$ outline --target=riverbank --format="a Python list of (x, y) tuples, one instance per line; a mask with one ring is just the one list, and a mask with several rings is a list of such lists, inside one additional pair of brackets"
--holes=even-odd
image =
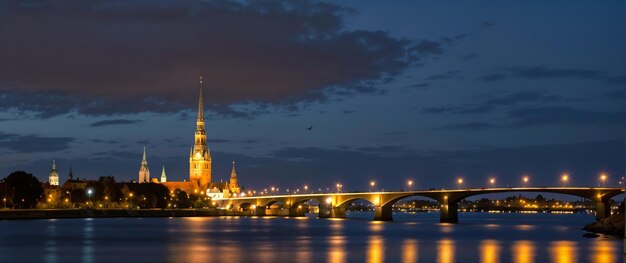
[(625, 219), (623, 214), (615, 214), (611, 216), (603, 219), (602, 219), (590, 224), (586, 225), (583, 229), (584, 230), (595, 233), (611, 235), (615, 236), (624, 237), (625, 223)]
[(142, 217), (198, 217), (221, 216), (235, 215), (235, 212), (213, 209), (125, 209), (17, 209), (15, 210), (0, 210), (0, 220), (12, 220), (35, 219), (52, 219), (75, 218), (89, 218)]

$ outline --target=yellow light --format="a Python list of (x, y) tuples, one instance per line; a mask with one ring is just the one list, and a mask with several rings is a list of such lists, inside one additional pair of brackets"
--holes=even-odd
[(607, 178), (607, 177), (606, 173), (601, 173), (600, 178), (602, 182), (605, 182)]
[(495, 182), (495, 178), (491, 178), (490, 181), (491, 184), (494, 184)]
[(409, 185), (407, 186), (412, 186), (413, 182), (412, 180), (408, 180), (407, 184)]
[(457, 182), (458, 184), (462, 184), (463, 182), (463, 178), (458, 178)]
[(371, 181), (370, 184), (370, 186), (375, 186), (376, 182), (375, 184), (375, 181)]
[(527, 183), (529, 181), (529, 177), (528, 176), (524, 176), (523, 179), (524, 183)]
[(569, 179), (569, 175), (566, 173), (565, 172), (562, 176), (561, 180), (564, 182), (567, 182)]
[(132, 197), (133, 197), (133, 193), (130, 193), (129, 196)]
[(326, 203), (329, 204), (333, 203), (332, 202), (332, 198), (330, 197), (326, 199)]

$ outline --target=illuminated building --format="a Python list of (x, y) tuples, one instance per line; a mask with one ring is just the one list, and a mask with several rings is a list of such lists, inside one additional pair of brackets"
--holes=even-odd
[(164, 164), (162, 170), (160, 181), (160, 182), (165, 183), (163, 182), (167, 182), (167, 179)]
[(56, 170), (56, 165), (54, 160), (53, 159), (52, 168), (52, 169), (49, 175), (49, 184), (55, 186), (59, 186), (59, 176), (57, 171)]
[(206, 143), (206, 134), (204, 126), (203, 97), (202, 86), (202, 76), (200, 79), (200, 86), (198, 106), (198, 114), (196, 123), (195, 142), (193, 147), (190, 152), (189, 160), (190, 168), (190, 173), (189, 175), (190, 181), (195, 182), (201, 187), (205, 189), (208, 188), (208, 184), (211, 183), (211, 158), (210, 151)]
[(139, 174), (138, 183), (145, 183), (150, 182), (150, 173), (147, 162), (146, 157), (146, 151), (145, 146), (143, 152), (143, 157), (141, 163), (140, 169), (139, 170)]

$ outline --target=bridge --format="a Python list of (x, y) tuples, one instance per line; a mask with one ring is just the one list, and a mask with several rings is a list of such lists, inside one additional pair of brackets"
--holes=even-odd
[(258, 196), (215, 199), (218, 208), (233, 211), (246, 212), (250, 215), (263, 216), (268, 215), (269, 208), (274, 204), (282, 203), (283, 207), (288, 209), (288, 216), (293, 217), (306, 216), (302, 204), (314, 200), (319, 203), (319, 218), (345, 218), (347, 207), (356, 200), (365, 200), (375, 206), (374, 220), (381, 221), (389, 221), (393, 220), (392, 208), (394, 204), (403, 199), (410, 197), (426, 197), (437, 201), (440, 205), (440, 222), (447, 223), (458, 223), (458, 203), (462, 200), (472, 196), (496, 193), (530, 192), (563, 194), (585, 198), (597, 203), (596, 218), (604, 218), (610, 216), (610, 209), (609, 200), (613, 197), (624, 192), (623, 188), (560, 187), (523, 187), (519, 188), (477, 188), (446, 190), (426, 190), (391, 192), (364, 192), (342, 193), (323, 193), (265, 196)]

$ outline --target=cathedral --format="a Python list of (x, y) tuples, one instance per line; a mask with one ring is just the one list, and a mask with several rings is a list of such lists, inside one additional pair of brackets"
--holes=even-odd
[(213, 198), (225, 198), (239, 194), (240, 189), (234, 163), (233, 164), (230, 179), (226, 182), (212, 182), (212, 160), (210, 150), (207, 145), (204, 117), (203, 98), (202, 77), (200, 77), (200, 83), (198, 103), (198, 109), (194, 139), (194, 144), (189, 153), (189, 181), (177, 182), (167, 181), (165, 171), (165, 165), (163, 168), (160, 181), (156, 178), (151, 179), (146, 157), (145, 146), (139, 172), (138, 183), (157, 182), (163, 184), (171, 191), (178, 189), (190, 193), (194, 193), (201, 192)]

